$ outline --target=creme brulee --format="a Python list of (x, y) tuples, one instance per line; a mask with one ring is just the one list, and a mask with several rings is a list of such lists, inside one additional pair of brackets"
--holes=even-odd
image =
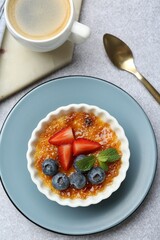
[[(73, 129), (74, 135), (76, 139), (83, 138), (97, 142), (101, 144), (101, 149), (93, 153), (94, 155), (103, 150), (110, 148), (115, 148), (121, 155), (120, 147), (121, 143), (118, 139), (116, 134), (111, 128), (109, 124), (103, 121), (92, 113), (78, 112), (73, 112), (66, 115), (57, 118), (48, 123), (48, 124), (40, 135), (37, 141), (36, 146), (34, 157), (35, 168), (38, 170), (38, 174), (45, 184), (47, 186), (55, 193), (64, 198), (68, 198), (73, 199), (78, 198), (85, 199), (89, 196), (95, 195), (102, 190), (113, 181), (113, 178), (117, 176), (119, 172), (121, 165), (121, 159), (113, 163), (108, 163), (108, 170), (106, 173), (106, 177), (103, 183), (97, 185), (93, 185), (88, 181), (84, 188), (80, 189), (76, 189), (71, 186), (66, 190), (60, 191), (54, 188), (51, 181), (52, 177), (45, 175), (42, 171), (42, 164), (45, 159), (51, 158), (58, 161), (58, 151), (56, 146), (52, 145), (48, 141), (52, 135), (56, 133), (62, 129), (69, 126)], [(59, 171), (66, 174), (68, 177), (72, 172), (76, 172), (73, 166), (67, 171), (64, 171), (62, 167), (59, 162)], [(99, 165), (97, 161), (95, 165)]]

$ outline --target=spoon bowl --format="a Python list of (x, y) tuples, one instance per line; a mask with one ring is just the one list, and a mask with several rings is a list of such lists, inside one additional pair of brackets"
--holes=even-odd
[(127, 46), (128, 45), (118, 38), (110, 34), (105, 34), (103, 37), (103, 41), (106, 52), (109, 58), (114, 65), (119, 69), (124, 70), (131, 73), (137, 77), (146, 88), (149, 91), (159, 104), (160, 104), (160, 95), (156, 89), (148, 82), (136, 68), (135, 64), (134, 63), (134, 58), (131, 49)]

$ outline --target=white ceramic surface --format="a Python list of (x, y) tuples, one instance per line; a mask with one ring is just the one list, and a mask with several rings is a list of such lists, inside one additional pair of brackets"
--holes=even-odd
[(9, 19), (8, 14), (8, 7), (10, 0), (6, 0), (4, 11), (5, 15), (6, 24), (8, 28), (8, 29), (14, 38), (19, 42), (28, 48), (34, 51), (39, 52), (47, 52), (55, 49), (63, 45), (66, 40), (69, 40), (74, 43), (81, 43), (85, 41), (89, 36), (90, 35), (90, 31), (89, 27), (76, 21), (76, 15), (73, 0), (69, 0), (70, 2), (71, 12), (70, 17), (68, 22), (64, 28), (60, 33), (53, 37), (49, 39), (45, 40), (35, 40), (29, 39), (23, 36), (16, 31), (12, 25)]
[[(103, 200), (108, 198), (114, 192), (120, 187), (120, 185), (125, 178), (129, 165), (129, 156), (130, 158), (129, 144), (123, 129), (119, 124), (115, 118), (111, 116), (108, 112), (96, 106), (85, 104), (71, 104), (67, 106), (63, 106), (48, 114), (45, 118), (41, 120), (37, 126), (33, 131), (30, 139), (28, 143), (28, 149), (26, 154), (28, 163), (28, 169), (30, 173), (33, 182), (36, 184), (39, 191), (46, 195), (48, 199), (55, 201), (61, 205), (66, 205), (72, 207), (77, 207), (81, 206), (85, 207), (92, 204), (96, 204)], [(43, 182), (41, 178), (38, 175), (38, 173), (34, 166), (34, 160), (35, 146), (39, 136), (43, 131), (46, 125), (54, 119), (63, 115), (72, 112), (83, 112), (92, 113), (101, 118), (105, 122), (109, 123), (111, 128), (116, 134), (121, 143), (120, 149), (122, 153), (121, 161), (122, 161), (121, 167), (120, 167), (118, 176), (114, 178), (111, 184), (106, 186), (103, 191), (100, 191), (96, 196), (90, 196), (85, 199), (79, 199), (81, 198), (74, 199), (64, 198), (66, 199), (61, 198), (58, 194), (53, 193)]]

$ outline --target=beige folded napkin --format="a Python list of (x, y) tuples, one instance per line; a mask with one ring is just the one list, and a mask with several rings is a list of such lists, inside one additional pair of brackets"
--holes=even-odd
[[(72, 61), (73, 52), (74, 48), (74, 44), (68, 41), (62, 46), (55, 50), (51, 52), (47, 53), (39, 53), (33, 52), (20, 44), (16, 41), (6, 29), (4, 35), (1, 48), (0, 55), (0, 100), (1, 100), (21, 89), (39, 79), (45, 76), (50, 74), (68, 64)], [(80, 12), (82, 0), (74, 0), (74, 3), (77, 15), (77, 19), (78, 19)]]

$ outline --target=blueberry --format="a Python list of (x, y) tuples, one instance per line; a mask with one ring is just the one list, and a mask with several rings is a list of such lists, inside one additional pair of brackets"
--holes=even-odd
[(58, 164), (56, 160), (50, 159), (46, 159), (42, 164), (42, 169), (44, 174), (48, 176), (54, 176), (58, 171)]
[(86, 184), (86, 177), (82, 174), (79, 172), (76, 172), (72, 173), (69, 177), (70, 183), (74, 188), (78, 189), (82, 189)]
[(87, 177), (90, 183), (94, 184), (98, 184), (102, 183), (105, 179), (106, 175), (104, 170), (102, 168), (98, 167), (95, 167), (93, 168), (88, 172)]
[(81, 171), (78, 167), (76, 163), (82, 159), (86, 157), (86, 155), (80, 155), (76, 157), (74, 161), (73, 165), (77, 172), (82, 172), (82, 173), (85, 171)]
[(66, 174), (62, 173), (57, 173), (54, 177), (53, 175), (52, 181), (52, 185), (58, 190), (66, 190), (69, 186), (69, 179)]

